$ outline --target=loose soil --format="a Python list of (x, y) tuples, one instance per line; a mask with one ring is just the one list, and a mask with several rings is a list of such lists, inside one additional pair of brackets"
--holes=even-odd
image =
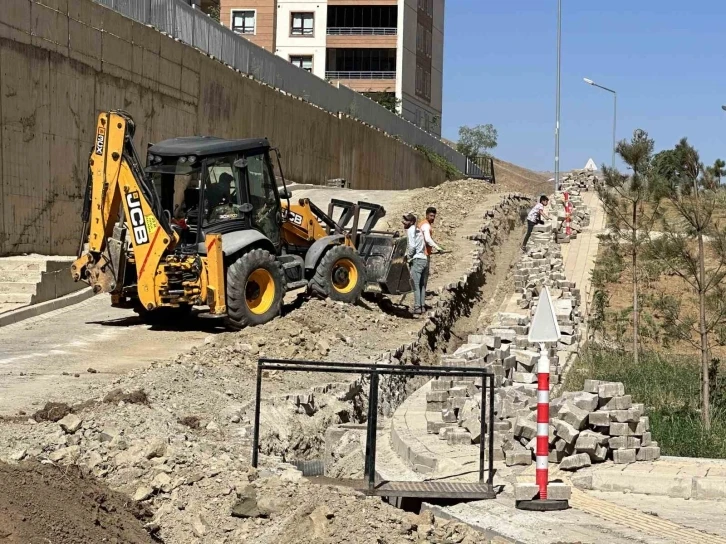
[[(68, 399), (60, 392), (47, 391), (47, 401), (88, 401), (70, 408), (82, 421), (75, 433), (62, 429), (56, 421), (63, 407), (46, 410), (45, 417), (18, 417), (0, 423), (0, 460), (46, 459), (65, 466), (82, 465), (115, 490), (143, 502), (155, 512), (148, 531), (169, 543), (216, 542), (486, 542), (478, 535), (451, 524), (430, 519), (414, 521), (377, 499), (300, 482), (298, 472), (279, 464), (290, 456), (309, 459), (322, 449), (322, 431), (332, 424), (359, 419), (362, 408), (351, 401), (359, 393), (350, 389), (350, 377), (269, 372), (264, 377), (262, 423), (262, 469), (259, 474), (249, 468), (256, 362), (258, 357), (304, 358), (353, 362), (378, 359), (384, 353), (417, 340), (424, 322), (412, 318), (401, 300), (367, 297), (357, 307), (301, 296), (287, 301), (283, 316), (263, 326), (237, 332), (209, 335), (202, 344), (173, 357), (158, 360), (90, 391), (85, 398)], [(484, 182), (450, 182), (435, 188), (410, 191), (394, 205), (386, 205), (391, 226), (401, 214), (414, 209), (420, 216), (431, 203), (439, 209), (434, 235), (438, 241), (454, 253), (434, 258), (430, 305), (436, 306), (447, 283), (457, 282), (470, 266), (475, 243), (464, 237), (478, 232), (486, 213), (500, 198)], [(255, 483), (259, 500), (281, 504), (267, 515), (240, 518), (230, 515), (236, 505)], [(489, 283), (487, 297), (496, 295), (496, 284), (506, 276), (506, 264)], [(512, 250), (508, 245), (504, 262), (510, 263)], [(327, 504), (331, 511), (318, 510)], [(117, 538), (110, 531), (105, 538)]]
[(67, 544), (85, 544), (91, 542), (105, 542), (123, 544), (152, 543), (152, 539), (143, 527), (143, 520), (153, 516), (147, 508), (130, 500), (127, 496), (110, 490), (75, 466), (63, 467), (35, 462), (24, 462), (18, 465), (0, 464), (0, 489), (4, 490), (0, 495), (0, 542), (11, 544), (38, 544), (52, 542)]

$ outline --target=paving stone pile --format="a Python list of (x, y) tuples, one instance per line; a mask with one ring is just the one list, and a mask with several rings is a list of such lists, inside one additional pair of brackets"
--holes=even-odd
[[(566, 174), (561, 179), (561, 189), (553, 203), (553, 208), (556, 213), (557, 243), (569, 243), (571, 239), (575, 239), (582, 229), (590, 225), (590, 214), (588, 209), (582, 201), (581, 192), (591, 190), (598, 179), (590, 171), (577, 170)], [(566, 217), (564, 195), (565, 191), (568, 195), (569, 200), (572, 204), (572, 213), (570, 225), (572, 233), (567, 237), (566, 230)]]
[[(561, 334), (560, 340), (547, 346), (550, 363), (550, 387), (560, 384), (566, 360), (573, 356), (579, 346), (581, 317), (579, 310), (581, 301), (579, 289), (565, 278), (561, 247), (551, 241), (533, 238), (534, 242), (518, 261), (513, 276), (516, 294), (514, 301), (522, 313), (497, 313), (481, 334), (469, 335), (468, 341), (452, 354), (440, 357), (442, 366), (485, 367), (495, 376), (494, 426), (484, 431), (493, 434), (495, 460), (505, 460), (507, 465), (529, 465), (533, 462), (537, 430), (537, 362), (540, 356), (539, 347), (528, 341), (529, 328), (541, 292), (548, 286)], [(588, 380), (583, 391), (566, 393), (550, 402), (549, 444), (551, 461), (565, 470), (575, 470), (611, 458), (616, 464), (657, 459), (660, 455), (658, 444), (652, 440), (643, 404), (634, 404), (621, 383), (607, 383)], [(482, 379), (455, 380), (437, 379), (431, 382), (431, 390), (427, 395), (427, 430), (452, 445), (467, 445), (480, 442)], [(490, 402), (487, 396), (485, 406)]]

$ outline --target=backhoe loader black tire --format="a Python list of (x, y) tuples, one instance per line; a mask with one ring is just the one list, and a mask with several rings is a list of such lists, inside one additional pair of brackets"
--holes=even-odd
[(366, 285), (366, 277), (365, 264), (363, 260), (354, 248), (347, 246), (339, 245), (331, 248), (325, 253), (317, 267), (314, 276), (310, 281), (310, 288), (319, 295), (329, 297), (333, 300), (353, 304), (358, 301)]
[(243, 255), (227, 268), (227, 311), (226, 324), (233, 329), (241, 329), (247, 326), (260, 325), (270, 321), (281, 313), (281, 309), (286, 289), (286, 280), (281, 263), (268, 251), (260, 249), (255, 249)]

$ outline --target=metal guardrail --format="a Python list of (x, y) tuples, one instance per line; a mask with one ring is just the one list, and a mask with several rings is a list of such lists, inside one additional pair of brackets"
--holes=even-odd
[(474, 178), (483, 179), (492, 183), (496, 183), (494, 164), (493, 158), (489, 156), (468, 157), (467, 164), (467, 169), (466, 174)]
[[(331, 113), (354, 112), (357, 119), (381, 130), (412, 146), (424, 146), (443, 156), (463, 172), (467, 167), (467, 159), (444, 143), (437, 137), (364, 96), (341, 85), (337, 87), (322, 79), (293, 65), (287, 60), (260, 47), (213, 20), (201, 11), (192, 7), (183, 0), (93, 0), (136, 21), (154, 28), (221, 61), (229, 66), (262, 82), (310, 102)], [(395, 73), (389, 78), (395, 79)]]
[(396, 71), (326, 71), (325, 75), (327, 79), (337, 80), (339, 79), (358, 80), (362, 79), (381, 80), (396, 79)]
[(352, 36), (361, 35), (384, 36), (393, 36), (397, 35), (397, 28), (393, 27), (329, 27), (327, 30), (327, 35), (336, 36)]
[[(259, 358), (257, 368), (255, 410), (253, 434), (252, 466), (256, 468), (259, 460), (260, 414), (263, 370), (272, 370), (350, 374), (365, 374), (370, 376), (365, 464), (366, 492), (371, 495), (452, 498), (474, 498), (487, 499), (496, 497), (493, 485), (494, 474), (493, 457), (494, 395), (494, 375), (482, 367), (459, 367), (396, 365), (376, 363), (349, 363)], [(379, 380), (383, 375), (398, 376), (424, 376), (480, 378), (482, 382), (480, 405), (479, 474), (479, 484), (462, 484), (459, 490), (455, 481), (441, 487), (441, 482), (419, 482), (412, 487), (410, 482), (376, 482), (375, 476)], [(484, 475), (485, 458), (488, 462), (486, 482)]]

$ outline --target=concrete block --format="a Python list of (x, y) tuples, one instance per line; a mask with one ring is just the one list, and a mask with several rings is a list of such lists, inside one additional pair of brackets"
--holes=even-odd
[(443, 391), (447, 392), (453, 385), (452, 380), (435, 379), (431, 381), (431, 391), (434, 392)]
[(595, 411), (589, 413), (588, 419), (588, 423), (593, 426), (605, 427), (609, 427), (610, 423), (610, 411)]
[(514, 426), (514, 436), (518, 438), (524, 438), (529, 441), (537, 435), (537, 425), (534, 421), (520, 417), (518, 417)]
[(558, 419), (552, 421), (556, 429), (557, 436), (562, 439), (569, 444), (573, 444), (574, 446), (576, 440), (579, 435), (579, 430), (574, 427), (568, 423)]
[(447, 442), (449, 446), (458, 445), (470, 445), (472, 442), (472, 438), (471, 434), (463, 429), (457, 428), (447, 434)]
[(571, 455), (563, 459), (559, 466), (560, 469), (563, 470), (574, 471), (583, 468), (591, 466), (590, 457), (584, 453), (579, 454)]
[(441, 421), (427, 421), (427, 433), (432, 434), (439, 434), (441, 429), (447, 426), (451, 426), (452, 424)]
[(442, 411), (442, 418), (444, 422), (449, 423), (456, 423), (457, 421), (456, 413), (453, 409), (445, 408)]
[(637, 452), (636, 459), (638, 461), (651, 461), (656, 460), (660, 458), (660, 448), (656, 446), (649, 446), (645, 447), (641, 447)]
[(616, 464), (628, 464), (636, 462), (636, 449), (618, 449), (613, 451), (613, 462)]
[(599, 404), (599, 408), (603, 410), (626, 410), (632, 407), (632, 400), (631, 395), (624, 395), (620, 396), (607, 399), (608, 398), (600, 398)]
[(706, 500), (722, 500), (726, 499), (726, 478), (712, 477), (693, 477), (692, 497), (695, 499)]
[(564, 398), (572, 403), (579, 408), (588, 412), (592, 412), (596, 410), (598, 405), (598, 395), (586, 392), (570, 392), (565, 394)]
[(598, 396), (601, 398), (610, 398), (624, 396), (626, 391), (622, 382), (601, 382), (598, 387)]
[(539, 494), (539, 487), (537, 484), (529, 483), (514, 483), (515, 501), (527, 501), (532, 500), (538, 498)]
[(532, 451), (525, 449), (519, 450), (510, 450), (505, 452), (505, 462), (506, 466), (510, 466), (521, 465), (527, 466), (532, 464)]
[(618, 423), (612, 422), (609, 428), (609, 434), (615, 437), (624, 436), (622, 437), (632, 436), (635, 425), (630, 423)]
[(608, 442), (608, 446), (612, 449), (636, 449), (641, 447), (641, 442), (639, 438), (632, 436), (618, 436), (614, 437), (611, 437)]
[(586, 453), (589, 455), (593, 455), (598, 447), (600, 447), (600, 444), (595, 436), (584, 435), (584, 433), (580, 433), (575, 443), (575, 450), (579, 453)]
[(566, 452), (567, 443), (562, 440), (558, 439), (555, 443), (553, 448), (550, 449), (548, 460), (552, 463), (560, 463), (568, 454), (567, 450)]
[(565, 403), (557, 414), (558, 418), (568, 423), (578, 430), (582, 430), (587, 425), (589, 412), (579, 408), (570, 402), (569, 401)]
[(513, 381), (517, 383), (529, 384), (533, 384), (537, 383), (537, 375), (532, 373), (518, 372), (513, 372)]
[(467, 419), (462, 422), (462, 427), (470, 433), (472, 441), (477, 443), (480, 441), (481, 433), (481, 422), (477, 419)]
[(646, 415), (640, 418), (633, 431), (633, 434), (637, 436), (642, 436), (646, 432), (650, 430), (649, 419)]
[(652, 439), (651, 432), (648, 431), (643, 433), (641, 440), (641, 445), (644, 447), (651, 445)]
[(493, 430), (495, 431), (499, 431), (504, 432), (509, 431), (512, 427), (511, 422), (507, 420), (495, 420), (493, 426)]
[(446, 403), (442, 402), (428, 402), (426, 405), (426, 411), (429, 412), (438, 412), (442, 410), (446, 407)]
[(455, 410), (459, 410), (463, 408), (467, 400), (472, 400), (467, 397), (454, 397), (448, 399), (445, 406), (450, 409)]
[(433, 391), (426, 394), (426, 402), (446, 402), (448, 399), (448, 391)]
[(566, 484), (558, 482), (554, 482), (552, 483), (548, 483), (547, 488), (547, 500), (570, 500), (571, 496), (571, 487)]
[(665, 478), (662, 473), (655, 472), (651, 473), (638, 471), (637, 477), (627, 471), (615, 470), (600, 470), (592, 472), (592, 490), (602, 491), (627, 492), (633, 493), (666, 496), (686, 499), (691, 498), (695, 485), (694, 478), (690, 476), (669, 475)]
[(629, 409), (627, 410), (612, 410), (608, 412), (610, 416), (611, 421), (616, 422), (622, 423), (637, 422), (639, 421), (639, 416), (634, 418), (634, 414), (638, 413)]
[(455, 398), (458, 397), (466, 397), (467, 395), (467, 388), (463, 387), (453, 387), (448, 391), (449, 397)]

